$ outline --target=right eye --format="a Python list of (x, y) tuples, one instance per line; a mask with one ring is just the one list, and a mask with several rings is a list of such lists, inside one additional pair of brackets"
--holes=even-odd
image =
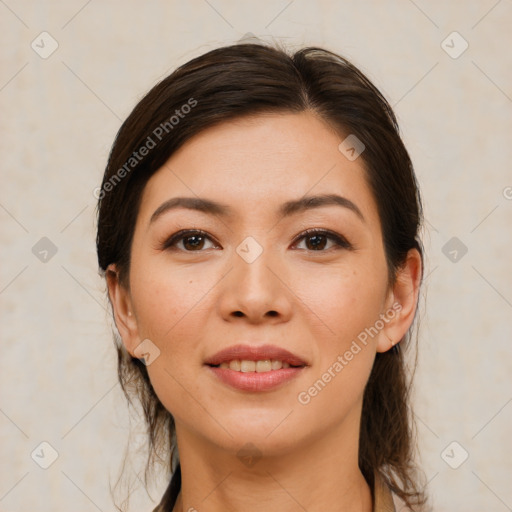
[[(162, 249), (179, 250), (186, 252), (202, 252), (206, 240), (211, 240), (207, 233), (201, 230), (182, 230), (170, 236), (162, 245)], [(218, 246), (206, 247), (206, 249), (217, 247)], [(181, 247), (178, 245), (182, 243)]]

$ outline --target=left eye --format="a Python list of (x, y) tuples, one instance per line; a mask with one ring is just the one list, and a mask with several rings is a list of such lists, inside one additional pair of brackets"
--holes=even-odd
[(328, 239), (332, 241), (334, 246), (341, 248), (350, 249), (351, 246), (345, 238), (333, 232), (322, 230), (309, 230), (298, 236), (297, 240), (303, 240), (306, 246), (306, 250), (317, 251), (325, 251)]

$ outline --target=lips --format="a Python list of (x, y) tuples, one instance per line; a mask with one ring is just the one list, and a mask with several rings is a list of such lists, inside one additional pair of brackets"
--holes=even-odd
[(303, 360), (298, 356), (285, 349), (272, 345), (253, 346), (238, 344), (222, 350), (205, 360), (205, 364), (209, 366), (217, 366), (224, 362), (229, 362), (235, 360), (260, 361), (265, 360), (278, 360), (283, 362), (287, 362), (291, 366), (299, 367), (308, 366), (307, 362)]

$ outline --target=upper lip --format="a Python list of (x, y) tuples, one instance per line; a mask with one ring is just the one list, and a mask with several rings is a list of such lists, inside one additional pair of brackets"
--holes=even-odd
[(277, 360), (288, 363), (293, 366), (307, 366), (306, 362), (296, 355), (285, 349), (272, 345), (267, 345), (253, 346), (240, 344), (228, 347), (218, 352), (207, 359), (204, 364), (214, 366), (218, 365), (224, 362), (229, 362), (233, 360), (247, 360), (251, 361), (268, 360)]

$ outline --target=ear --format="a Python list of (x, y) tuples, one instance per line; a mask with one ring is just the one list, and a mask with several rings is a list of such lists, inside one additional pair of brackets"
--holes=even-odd
[(139, 343), (138, 329), (134, 311), (133, 310), (130, 292), (119, 280), (119, 273), (115, 264), (110, 264), (106, 270), (106, 278), (109, 296), (112, 305), (115, 323), (127, 351), (135, 358), (134, 351)]
[(403, 265), (397, 272), (395, 282), (389, 292), (386, 302), (386, 309), (383, 314), (384, 326), (379, 337), (377, 345), (377, 352), (385, 352), (390, 349), (397, 343), (401, 341), (406, 334), (413, 322), (417, 307), (422, 274), (422, 261), (420, 253), (417, 249), (410, 249)]

